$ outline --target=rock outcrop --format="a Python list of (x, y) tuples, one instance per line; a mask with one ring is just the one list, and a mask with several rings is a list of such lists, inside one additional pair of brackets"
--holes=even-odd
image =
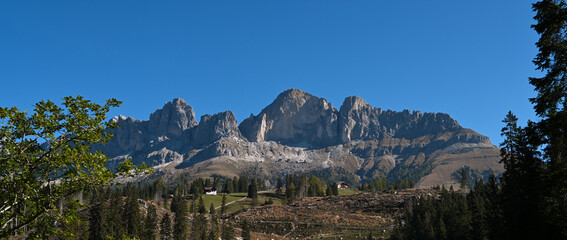
[(240, 130), (245, 137), (250, 141), (256, 142), (263, 141), (275, 141), (286, 145), (301, 146), (314, 146), (318, 147), (336, 144), (337, 140), (337, 110), (323, 98), (319, 98), (305, 92), (295, 89), (289, 89), (280, 94), (275, 101), (261, 111), (258, 116), (253, 116), (243, 121), (240, 126)]
[(196, 147), (200, 147), (205, 146), (214, 142), (222, 138), (229, 137), (233, 137), (240, 138), (242, 137), (240, 133), (236, 119), (234, 115), (231, 111), (227, 111), (219, 113), (212, 115), (203, 115), (198, 125), (194, 128), (192, 130), (190, 135), (191, 139), (191, 144)]
[(153, 135), (158, 136), (164, 136), (179, 137), (184, 130), (191, 128), (197, 125), (195, 118), (195, 114), (192, 107), (186, 103), (183, 99), (176, 98), (171, 102), (166, 103), (163, 108), (158, 110), (151, 114), (148, 124), (148, 128)]
[(447, 114), (441, 113), (427, 113), (423, 114), (418, 111), (410, 112), (408, 109), (401, 112), (390, 111), (392, 110), (384, 111), (379, 108), (374, 108), (360, 97), (355, 96), (351, 97), (347, 97), (340, 109), (339, 116), (339, 123), (340, 139), (343, 144), (353, 140), (382, 139), (386, 137), (405, 138), (409, 139), (436, 133), (447, 131), (455, 131), (463, 128)]

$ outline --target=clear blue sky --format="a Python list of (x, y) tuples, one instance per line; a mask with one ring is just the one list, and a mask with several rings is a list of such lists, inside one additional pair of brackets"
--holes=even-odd
[(539, 36), (529, 27), (533, 22), (532, 1), (521, 0), (491, 1), (331, 1), (259, 1), (114, 1), (0, 1), (0, 106), (13, 106), (31, 110), (34, 103), (44, 99), (56, 100), (69, 95), (81, 95), (98, 102), (114, 97), (125, 103), (111, 115), (123, 114), (145, 121), (153, 111), (174, 98), (183, 98), (194, 107), (198, 119), (204, 114), (232, 110), (240, 122), (252, 113), (257, 114), (285, 89), (297, 88), (327, 99), (338, 109), (346, 96), (358, 95), (374, 106), (399, 111), (405, 109), (448, 113), (463, 126), (489, 136), (496, 146), (501, 140), (500, 134), (501, 122), (508, 110), (514, 111), (522, 123), (535, 117), (528, 99), (536, 94), (528, 83), (528, 76), (539, 76), (531, 61), (538, 51), (534, 44)]

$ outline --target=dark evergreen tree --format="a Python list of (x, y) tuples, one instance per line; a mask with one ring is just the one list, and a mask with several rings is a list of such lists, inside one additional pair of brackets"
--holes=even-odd
[(238, 184), (238, 192), (247, 192), (248, 188), (248, 180), (247, 176), (240, 176)]
[(229, 177), (228, 180), (227, 178), (223, 187), (223, 192), (229, 194), (233, 192), (234, 192), (233, 187), (232, 181)]
[(225, 214), (226, 212), (226, 194), (223, 194), (222, 198), (221, 213), (221, 214)]
[[(502, 130), (502, 135), (505, 139), (501, 146), (501, 150), (502, 162), (506, 170), (502, 177), (503, 210), (505, 222), (505, 230), (507, 239), (533, 239), (540, 236), (544, 230), (542, 223), (544, 223), (543, 212), (540, 211), (541, 180), (543, 176), (544, 165), (539, 156), (537, 145), (533, 145), (533, 134), (529, 133), (534, 129), (532, 123), (523, 129), (517, 126), (517, 119), (515, 115), (509, 112), (503, 122), (507, 125)], [(529, 233), (524, 232), (525, 229), (532, 229)]]
[[(460, 188), (462, 191), (466, 191), (468, 184), (468, 175), (466, 170), (465, 169), (461, 169), (460, 182)], [(408, 188), (410, 186), (408, 185), (409, 186), (404, 186), (404, 188)], [(406, 179), (405, 179), (406, 181), (408, 180)]]
[(330, 184), (332, 194), (335, 195), (339, 195), (338, 188), (338, 186), (336, 182), (334, 182)]
[(172, 233), (171, 222), (171, 218), (169, 214), (170, 213), (166, 213), (162, 219), (160, 225), (160, 239), (163, 240), (168, 240), (173, 238)]
[(292, 203), (295, 198), (295, 185), (293, 183), (287, 184), (285, 184), (289, 186), (287, 187), (286, 188), (286, 201), (288, 204)]
[(226, 223), (225, 222), (222, 226), (222, 230), (221, 237), (222, 240), (233, 240), (234, 238), (234, 230), (231, 225), (230, 225)]
[(212, 187), (213, 185), (213, 184), (210, 178), (206, 178), (204, 183), (204, 187)]
[(251, 240), (250, 226), (249, 225), (248, 221), (245, 219), (242, 224), (242, 236), (241, 236), (243, 240)]
[(141, 217), (140, 210), (139, 208), (137, 199), (135, 197), (131, 196), (132, 197), (128, 197), (126, 203), (124, 207), (124, 215), (126, 222), (126, 231), (127, 235), (133, 238), (135, 238), (139, 237), (141, 221)]
[(195, 215), (197, 211), (197, 206), (196, 208), (195, 202), (196, 200), (195, 199), (191, 201), (189, 212), (190, 214)]
[[(198, 215), (194, 217), (191, 228), (191, 239), (201, 239), (203, 240), (207, 238), (208, 231), (207, 224), (207, 219), (205, 215), (206, 214), (198, 214)], [(205, 238), (202, 237), (204, 236)]]
[(218, 177), (214, 177), (213, 182), (213, 186), (215, 189), (219, 189), (220, 191), (221, 187), (221, 179)]
[(278, 197), (282, 195), (282, 188), (283, 186), (282, 179), (278, 177), (276, 187), (276, 194)]
[(188, 228), (188, 224), (187, 220), (189, 213), (188, 215), (187, 203), (182, 199), (180, 199), (178, 204), (176, 204), (176, 208), (174, 222), (173, 236), (175, 240), (186, 240), (188, 236), (187, 234)]
[(110, 236), (116, 239), (122, 238), (126, 233), (126, 222), (123, 218), (124, 214), (124, 202), (122, 197), (122, 193), (120, 190), (116, 190), (111, 196), (109, 208), (109, 216), (112, 216), (112, 222), (115, 224), (109, 224), (110, 232)]
[(539, 50), (534, 62), (537, 70), (545, 72), (545, 76), (537, 78), (533, 76), (530, 81), (538, 95), (530, 100), (534, 105), (535, 113), (542, 119), (539, 123), (534, 124), (537, 129), (536, 133), (543, 149), (543, 158), (547, 164), (545, 184), (547, 186), (544, 199), (547, 223), (554, 228), (546, 230), (550, 238), (558, 238), (567, 239), (567, 66), (567, 37), (565, 33), (567, 29), (567, 5), (564, 0), (544, 0), (533, 4), (533, 8), (536, 13), (534, 19), (538, 22), (532, 26), (541, 37), (536, 44)]
[(209, 210), (209, 215), (211, 216), (216, 215), (216, 213), (215, 209), (214, 204), (215, 203), (211, 202)]
[(210, 240), (218, 240), (219, 236), (219, 229), (217, 216), (214, 214), (212, 214), (210, 218), (210, 228), (208, 238)]
[(237, 176), (236, 175), (233, 179), (232, 184), (233, 182), (233, 192), (239, 192), (239, 180)]
[(91, 206), (89, 210), (89, 239), (105, 239), (109, 234), (109, 228), (107, 219), (108, 211), (106, 203), (102, 198), (99, 193), (95, 193), (94, 200), (91, 202)]
[(204, 204), (203, 198), (201, 197), (199, 198), (198, 207), (197, 205), (198, 209), (198, 213), (201, 214), (205, 214), (206, 212), (206, 208)]
[(252, 179), (252, 180), (249, 186), (248, 187), (248, 197), (251, 198), (257, 198), (258, 196), (257, 194), (258, 188), (256, 179)]
[(153, 240), (155, 240), (157, 236), (158, 224), (158, 218), (156, 209), (154, 205), (150, 204), (149, 208), (148, 206), (147, 212), (144, 223), (144, 231), (143, 229), (144, 234), (142, 234), (142, 239)]

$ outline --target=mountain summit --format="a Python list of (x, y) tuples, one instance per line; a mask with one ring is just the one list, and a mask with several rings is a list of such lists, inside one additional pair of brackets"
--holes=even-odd
[(144, 162), (157, 170), (155, 174), (173, 179), (180, 173), (187, 173), (193, 177), (207, 177), (213, 174), (232, 176), (251, 171), (268, 179), (290, 173), (331, 169), (351, 174), (361, 180), (384, 176), (414, 178), (420, 188), (444, 184), (457, 184), (452, 174), (465, 165), (483, 176), (491, 172), (500, 173), (504, 170), (499, 163), (499, 149), (491, 144), (489, 138), (461, 126), (446, 113), (424, 113), (406, 110), (400, 112), (375, 108), (358, 96), (347, 97), (338, 111), (327, 100), (296, 89), (290, 89), (283, 92), (256, 116), (252, 115), (239, 125), (231, 111), (202, 116), (196, 123), (193, 108), (182, 99), (174, 99), (150, 115), (149, 121), (141, 121), (128, 117), (120, 116), (112, 119), (122, 126), (112, 131), (116, 137), (105, 146), (98, 147), (111, 158), (110, 167), (130, 156), (137, 165)]

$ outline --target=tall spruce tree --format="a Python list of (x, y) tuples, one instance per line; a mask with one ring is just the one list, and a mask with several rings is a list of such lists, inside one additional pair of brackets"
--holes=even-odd
[(227, 224), (229, 223), (225, 223), (222, 225), (222, 229), (221, 238), (223, 240), (233, 240), (234, 238), (234, 230), (231, 225)]
[(156, 209), (154, 205), (152, 204), (151, 203), (147, 210), (147, 214), (145, 218), (144, 225), (144, 230), (142, 235), (142, 239), (153, 240), (155, 240), (157, 236), (158, 224), (158, 218)]
[(533, 4), (533, 8), (536, 13), (534, 19), (538, 22), (531, 27), (541, 36), (536, 45), (540, 49), (534, 61), (536, 68), (546, 74), (542, 77), (530, 77), (530, 81), (538, 95), (530, 100), (534, 105), (535, 112), (542, 120), (536, 124), (538, 134), (543, 146), (543, 158), (547, 164), (546, 183), (549, 187), (545, 200), (547, 220), (556, 230), (550, 229), (546, 232), (552, 232), (554, 238), (560, 238), (567, 239), (567, 34), (567, 5), (564, 0), (544, 0)]
[(112, 218), (112, 222), (116, 224), (108, 224), (111, 232), (110, 234), (113, 238), (118, 239), (122, 238), (126, 232), (125, 224), (126, 225), (124, 218), (123, 220), (124, 212), (124, 202), (122, 196), (121, 191), (117, 190), (111, 196), (109, 209), (109, 213)]
[(188, 215), (187, 203), (182, 199), (180, 199), (178, 204), (176, 204), (176, 208), (174, 222), (173, 236), (175, 240), (186, 240), (188, 237)]
[(226, 212), (226, 194), (223, 194), (222, 198), (221, 213), (221, 214), (225, 214)]
[[(463, 168), (462, 170), (461, 168), (460, 179), (460, 189), (465, 192), (468, 187), (468, 176), (467, 171)], [(404, 188), (408, 188), (409, 187), (409, 183), (406, 187), (404, 184)], [(404, 180), (407, 181), (407, 179)]]
[(140, 231), (141, 217), (140, 210), (138, 205), (137, 198), (130, 196), (127, 200), (125, 205), (124, 206), (124, 215), (126, 222), (126, 232), (130, 237), (135, 238), (139, 236)]
[(242, 224), (242, 236), (241, 236), (243, 240), (251, 240), (250, 226), (247, 220), (245, 219)]
[(168, 240), (173, 238), (172, 234), (171, 219), (169, 213), (166, 213), (162, 219), (160, 225), (160, 240)]
[(109, 227), (107, 220), (108, 212), (108, 208), (105, 201), (103, 196), (97, 190), (95, 193), (91, 202), (91, 206), (89, 210), (89, 239), (104, 239), (110, 235)]

